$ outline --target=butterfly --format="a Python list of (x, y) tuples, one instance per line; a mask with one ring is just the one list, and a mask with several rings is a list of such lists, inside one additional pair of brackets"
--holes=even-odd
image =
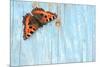
[(40, 28), (44, 26), (42, 25), (45, 25), (51, 21), (55, 20), (57, 18), (57, 14), (55, 13), (49, 12), (51, 11), (46, 11), (42, 8), (39, 8), (38, 7), (34, 8), (31, 12), (32, 13), (26, 13), (25, 17), (24, 15), (23, 18), (23, 26), (24, 24), (23, 36), (24, 40), (28, 39), (30, 36)]

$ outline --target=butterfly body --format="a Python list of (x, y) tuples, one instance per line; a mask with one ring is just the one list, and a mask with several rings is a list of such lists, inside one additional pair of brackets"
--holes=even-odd
[[(26, 39), (28, 39), (34, 32), (37, 31), (40, 27), (43, 27), (43, 25), (47, 24), (49, 22), (57, 18), (57, 15), (55, 13), (52, 13), (52, 12), (46, 11), (44, 9), (41, 8), (38, 8), (36, 7), (35, 9), (32, 10), (30, 15), (30, 13), (28, 13), (23, 17), (24, 33), (23, 33), (23, 37), (25, 41)], [(32, 15), (31, 14), (32, 14)]]

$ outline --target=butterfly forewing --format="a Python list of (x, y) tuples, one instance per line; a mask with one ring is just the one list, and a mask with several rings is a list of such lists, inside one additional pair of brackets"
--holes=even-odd
[(49, 11), (45, 11), (44, 9), (40, 8), (36, 8), (31, 11), (31, 12), (40, 22), (41, 23), (46, 24), (44, 23), (48, 23), (48, 22), (53, 20), (57, 18), (57, 15), (56, 14)]
[(38, 21), (37, 20), (33, 18), (34, 17), (30, 15), (32, 14), (26, 14), (24, 18), (24, 23), (23, 21), (24, 27), (24, 34), (23, 32), (24, 36), (23, 34), (24, 39), (28, 39), (39, 27)]

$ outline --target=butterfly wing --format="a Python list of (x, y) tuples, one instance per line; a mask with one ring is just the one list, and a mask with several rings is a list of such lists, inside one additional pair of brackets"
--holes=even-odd
[(40, 26), (38, 22), (34, 17), (33, 15), (32, 17), (32, 15), (28, 13), (28, 14), (25, 15), (23, 19), (24, 29), (24, 33), (23, 34), (24, 40), (28, 39), (39, 27)]
[(38, 19), (41, 24), (45, 24), (48, 23), (48, 22), (53, 20), (57, 18), (57, 15), (56, 14), (49, 11), (45, 11), (44, 9), (40, 8), (36, 8), (32, 10), (31, 13)]
[(45, 9), (39, 8), (36, 7), (36, 8), (31, 11), (32, 15), (29, 13), (26, 14), (23, 18), (24, 31), (23, 36), (24, 40), (28, 39), (37, 29), (43, 26), (43, 25), (48, 23), (48, 22), (53, 20), (57, 18), (57, 15), (54, 13), (47, 11), (43, 10)]

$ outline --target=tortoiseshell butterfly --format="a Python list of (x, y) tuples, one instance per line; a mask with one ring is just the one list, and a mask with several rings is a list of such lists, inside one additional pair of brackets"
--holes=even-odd
[(24, 16), (23, 17), (24, 32), (23, 35), (24, 40), (28, 39), (33, 33), (41, 27), (44, 27), (42, 26), (53, 20), (57, 18), (57, 15), (56, 14), (49, 11), (45, 11), (44, 9), (36, 7), (37, 8), (35, 8), (30, 12), (32, 13), (28, 13)]

